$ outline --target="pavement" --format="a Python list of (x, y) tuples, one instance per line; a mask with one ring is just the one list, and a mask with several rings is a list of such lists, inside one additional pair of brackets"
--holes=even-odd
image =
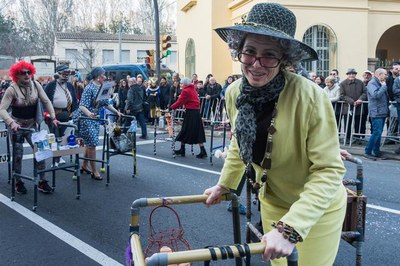
[[(389, 160), (400, 160), (400, 154), (396, 154), (394, 150), (399, 149), (400, 145), (400, 144), (390, 143), (389, 141), (389, 144), (385, 144), (381, 147), (381, 151), (384, 159)], [(366, 141), (362, 141), (361, 143), (354, 143), (350, 146), (347, 145), (345, 146), (342, 145), (341, 148), (346, 150), (353, 155), (358, 156), (362, 156), (366, 153), (365, 152)]]

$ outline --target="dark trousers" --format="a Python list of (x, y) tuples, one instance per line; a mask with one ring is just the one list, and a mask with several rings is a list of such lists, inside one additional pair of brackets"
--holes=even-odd
[[(16, 132), (12, 131), (11, 133), (11, 137), (13, 149), (13, 168), (15, 172), (16, 173), (21, 174), (22, 166), (23, 150), (24, 152), (23, 144), (25, 139), (33, 149), (33, 144), (31, 139), (32, 133), (27, 131), (18, 131)], [(35, 159), (35, 163), (38, 170), (41, 170), (45, 169), (45, 160), (38, 162)], [(41, 179), (44, 178), (44, 173), (41, 173), (40, 176)]]

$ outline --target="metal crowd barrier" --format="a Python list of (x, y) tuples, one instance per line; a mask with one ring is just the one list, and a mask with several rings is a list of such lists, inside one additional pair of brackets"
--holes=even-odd
[[(339, 101), (333, 104), (337, 125), (339, 138), (342, 145), (351, 147), (355, 143), (361, 144), (367, 140), (371, 135), (373, 130), (371, 120), (368, 113), (368, 101), (364, 101), (360, 106), (355, 107), (343, 101)], [(382, 136), (382, 145), (383, 147), (388, 139), (396, 143), (400, 143), (400, 134), (398, 131), (398, 123), (397, 112), (391, 112), (390, 116), (386, 117), (385, 126)], [(393, 105), (389, 108), (393, 109), (396, 102), (389, 102)], [(347, 106), (348, 113), (344, 113), (344, 106)]]

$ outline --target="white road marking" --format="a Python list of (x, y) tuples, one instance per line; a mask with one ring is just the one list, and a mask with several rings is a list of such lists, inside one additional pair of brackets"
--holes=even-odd
[(139, 155), (137, 153), (137, 157), (146, 159), (161, 162), (167, 164), (169, 164), (181, 167), (195, 170), (204, 172), (213, 174), (220, 175), (220, 172), (209, 170), (201, 168), (186, 165), (182, 165), (184, 164), (169, 161), (156, 158), (147, 156)]
[(368, 204), (367, 203), (367, 207), (369, 207), (369, 208), (378, 210), (387, 212), (400, 215), (400, 211), (398, 210), (388, 208), (379, 206), (378, 205)]
[(39, 226), (64, 242), (77, 250), (101, 265), (123, 265), (118, 262), (100, 251), (87, 244), (71, 234), (65, 231), (59, 227), (43, 218), (35, 213), (19, 204), (0, 193), (0, 202), (4, 204), (29, 220)]

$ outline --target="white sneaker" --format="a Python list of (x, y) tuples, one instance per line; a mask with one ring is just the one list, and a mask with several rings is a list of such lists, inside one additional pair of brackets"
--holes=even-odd
[(60, 164), (64, 164), (67, 162), (61, 157), (60, 156), (59, 163)]

